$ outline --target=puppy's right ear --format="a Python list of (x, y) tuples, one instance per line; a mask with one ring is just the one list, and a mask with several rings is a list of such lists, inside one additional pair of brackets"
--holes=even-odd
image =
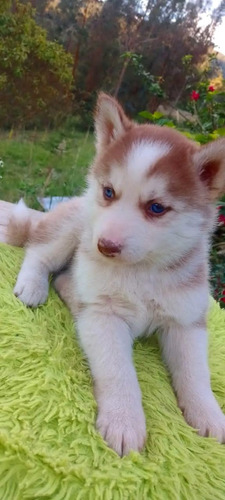
[(220, 196), (225, 194), (225, 139), (221, 138), (210, 142), (205, 145), (200, 147), (194, 155), (194, 162), (198, 171), (200, 179), (206, 188), (207, 188), (209, 200), (214, 203)]
[(98, 153), (102, 153), (107, 146), (111, 143), (119, 138), (123, 133), (127, 131), (134, 126), (132, 122), (128, 119), (118, 101), (112, 97), (102, 92), (101, 92), (98, 97), (95, 115), (96, 148)]

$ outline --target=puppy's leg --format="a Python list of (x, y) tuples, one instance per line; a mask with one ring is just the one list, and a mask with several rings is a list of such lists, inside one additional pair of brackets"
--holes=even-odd
[(54, 210), (46, 214), (35, 227), (30, 234), (25, 258), (20, 271), (14, 291), (15, 295), (23, 302), (27, 305), (34, 306), (45, 302), (48, 294), (48, 279), (49, 273), (58, 271), (70, 260), (79, 242), (83, 221), (83, 215), (81, 199), (74, 199), (66, 203), (61, 204)]
[(67, 306), (70, 310), (74, 318), (76, 318), (78, 307), (76, 299), (76, 291), (75, 293), (72, 277), (72, 271), (71, 264), (65, 271), (61, 272), (53, 278), (53, 285), (56, 291), (62, 300)]
[(97, 427), (101, 434), (108, 444), (111, 447), (121, 456), (127, 454), (132, 450), (141, 450), (144, 445), (146, 435), (145, 420), (141, 400), (141, 394), (132, 360), (132, 339), (130, 330), (126, 322), (112, 314), (106, 314), (102, 311), (95, 311), (90, 305), (78, 315), (78, 331), (81, 343), (89, 361), (94, 381), (95, 393), (98, 405)]
[(14, 293), (25, 305), (35, 307), (40, 304), (44, 303), (47, 299), (49, 286), (48, 279), (50, 270), (47, 264), (47, 258), (50, 254), (47, 247), (40, 248), (40, 244), (38, 247), (32, 246), (28, 248), (14, 288)]
[(220, 443), (225, 443), (225, 417), (220, 408), (212, 392), (210, 385), (210, 377), (207, 359), (207, 333), (204, 327), (196, 326), (190, 327), (174, 326), (160, 335), (163, 355), (171, 373), (174, 387), (177, 394), (179, 405), (183, 412), (186, 421), (193, 427), (198, 430), (200, 435), (215, 437)]

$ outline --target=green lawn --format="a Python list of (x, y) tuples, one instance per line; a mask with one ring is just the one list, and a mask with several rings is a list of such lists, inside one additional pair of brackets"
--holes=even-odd
[(35, 208), (40, 208), (36, 197), (53, 196), (71, 196), (75, 194), (79, 194), (85, 185), (85, 176), (94, 154), (94, 142), (92, 133), (85, 133), (75, 130), (74, 131), (58, 130), (59, 131), (27, 132), (14, 133), (0, 133), (0, 159), (4, 161), (4, 166), (0, 170), (0, 199), (16, 202), (23, 197), (29, 206)]

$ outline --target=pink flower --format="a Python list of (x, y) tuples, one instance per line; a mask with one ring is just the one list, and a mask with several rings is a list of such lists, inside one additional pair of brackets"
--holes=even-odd
[(200, 98), (200, 94), (194, 90), (193, 90), (190, 97), (192, 101), (193, 100), (196, 101)]
[(212, 85), (211, 84), (208, 88), (209, 93), (210, 92), (214, 92), (215, 90), (214, 86)]

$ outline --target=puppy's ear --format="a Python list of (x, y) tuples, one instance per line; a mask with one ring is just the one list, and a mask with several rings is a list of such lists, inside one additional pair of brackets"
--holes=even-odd
[(98, 97), (95, 115), (96, 148), (98, 153), (100, 153), (112, 142), (118, 139), (123, 133), (131, 128), (133, 124), (127, 117), (116, 99), (102, 92), (101, 92)]
[(207, 187), (209, 195), (209, 200), (212, 202), (216, 201), (225, 191), (225, 139), (220, 139), (211, 142), (199, 148), (197, 152), (194, 155), (194, 161), (195, 165), (198, 170), (200, 178), (204, 185)]

